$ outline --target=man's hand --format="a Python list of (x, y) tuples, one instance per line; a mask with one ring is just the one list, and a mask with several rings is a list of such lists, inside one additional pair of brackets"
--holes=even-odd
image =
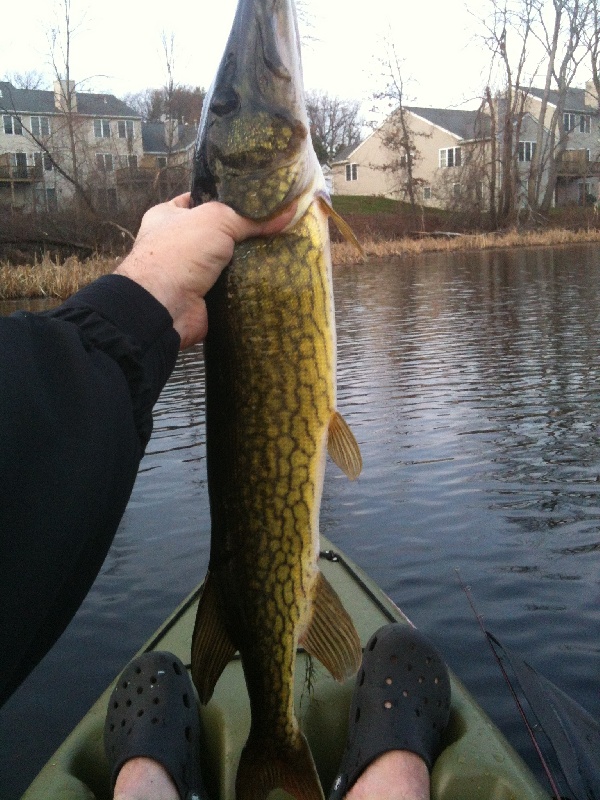
[(189, 209), (190, 193), (185, 193), (168, 202), (160, 204), (148, 210), (144, 216), (132, 251), (115, 272), (124, 275), (140, 284), (165, 306), (173, 318), (173, 324), (181, 338), (181, 350), (203, 340), (207, 334), (208, 322), (204, 297), (232, 257), (235, 244), (247, 238), (277, 233), (291, 221), (295, 208), (291, 207), (273, 220), (260, 223), (243, 218), (223, 203), (213, 202)]

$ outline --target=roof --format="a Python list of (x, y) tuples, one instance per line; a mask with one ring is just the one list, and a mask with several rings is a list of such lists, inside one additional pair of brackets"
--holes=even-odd
[[(577, 111), (598, 112), (598, 107), (586, 103), (586, 90), (582, 88), (569, 88), (566, 93), (566, 99), (564, 107), (565, 111)], [(556, 106), (559, 101), (559, 92), (556, 90), (549, 90), (548, 97), (549, 102)], [(532, 95), (540, 100), (544, 97), (544, 89), (530, 88), (527, 91)]]
[(436, 108), (414, 107), (406, 107), (406, 110), (424, 119), (456, 136), (460, 139), (467, 140), (478, 139), (489, 135), (490, 130), (489, 121), (489, 116), (477, 110), (443, 109)]
[[(146, 122), (142, 124), (142, 137), (143, 149), (145, 153), (166, 154), (167, 150), (164, 122)], [(171, 149), (171, 152), (179, 152), (187, 149), (194, 144), (196, 137), (196, 127), (188, 125), (179, 124), (178, 129), (178, 140)]]
[(339, 163), (348, 160), (349, 157), (357, 148), (364, 140), (360, 140), (360, 141), (353, 144), (345, 147), (340, 150), (336, 155), (332, 161), (332, 163)]
[[(55, 105), (54, 91), (33, 89), (17, 89), (9, 81), (0, 81), (0, 91), (2, 95), (0, 99), (0, 108), (6, 111), (31, 114), (47, 114), (60, 113)], [(76, 91), (77, 109), (77, 114), (99, 117), (116, 117), (139, 118), (139, 114), (122, 101), (111, 94), (102, 94)]]

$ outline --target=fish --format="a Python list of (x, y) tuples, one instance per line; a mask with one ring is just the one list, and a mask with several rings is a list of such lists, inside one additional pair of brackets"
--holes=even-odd
[(299, 35), (294, 0), (239, 0), (232, 28), (218, 71), (204, 103), (194, 154), (191, 205), (218, 200), (255, 221), (269, 219), (295, 204), (292, 221), (277, 235), (250, 239), (235, 246), (233, 258), (206, 297), (209, 325), (205, 343), (207, 477), (211, 520), (210, 558), (197, 613), (192, 642), (192, 675), (201, 703), (207, 703), (226, 664), (239, 650), (250, 701), (251, 723), (236, 775), (237, 800), (263, 800), (274, 788), (282, 788), (298, 800), (322, 800), (323, 793), (309, 747), (296, 718), (294, 708), (294, 668), (299, 645), (320, 661), (339, 682), (353, 676), (361, 663), (361, 644), (352, 620), (318, 566), (320, 508), (327, 451), (350, 479), (357, 479), (363, 465), (357, 441), (336, 407), (336, 342), (328, 222), (331, 216), (348, 238), (358, 244), (351, 231), (332, 209), (311, 137), (304, 96)]

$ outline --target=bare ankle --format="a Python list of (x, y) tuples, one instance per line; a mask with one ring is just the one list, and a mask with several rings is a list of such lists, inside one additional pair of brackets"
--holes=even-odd
[(412, 752), (404, 751), (391, 751), (381, 756), (369, 765), (346, 796), (346, 800), (372, 800), (376, 798), (380, 800), (430, 800), (430, 781), (427, 767), (423, 760)]
[(140, 757), (131, 759), (125, 763), (119, 772), (115, 786), (114, 800), (180, 800), (177, 789), (167, 771), (157, 762), (147, 758)]

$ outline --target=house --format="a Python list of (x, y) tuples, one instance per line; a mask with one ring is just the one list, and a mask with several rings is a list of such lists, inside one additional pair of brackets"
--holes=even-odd
[(142, 123), (142, 134), (143, 156), (139, 171), (147, 180), (154, 181), (158, 178), (158, 199), (163, 200), (188, 190), (190, 186), (192, 163), (197, 130), (195, 126), (181, 124), (174, 120), (167, 119), (161, 122)]
[(99, 209), (111, 209), (118, 205), (118, 193), (115, 177), (117, 169), (134, 167), (143, 157), (141, 116), (112, 95), (76, 91), (74, 82), (56, 81), (53, 91), (14, 88), (11, 83), (4, 81), (0, 83), (0, 112), (3, 118), (0, 133), (0, 205), (18, 210), (66, 208), (77, 193)]
[[(485, 204), (489, 197), (492, 156), (492, 128), (496, 130), (495, 155), (497, 188), (501, 182), (503, 136), (502, 119), (503, 98), (498, 98), (495, 127), (488, 109), (475, 111), (410, 107), (404, 109), (405, 119), (411, 135), (412, 183), (416, 200), (424, 205), (450, 207), (458, 203)], [(555, 143), (562, 143), (552, 151), (556, 159), (557, 177), (554, 202), (559, 205), (588, 202), (600, 197), (600, 142), (598, 137), (600, 118), (598, 103), (592, 84), (588, 83), (585, 89), (571, 89), (567, 94), (562, 119), (557, 119), (558, 92), (550, 93), (545, 115), (542, 120), (542, 90), (527, 89), (522, 113), (519, 119), (519, 139), (514, 145), (516, 205), (524, 207), (527, 203), (531, 164), (539, 140), (546, 151), (551, 145), (550, 131), (554, 130)], [(398, 123), (398, 112), (394, 113), (376, 130), (359, 144), (341, 152), (332, 164), (333, 191), (337, 194), (381, 195), (407, 200), (407, 155), (386, 146)], [(549, 157), (542, 159), (541, 185), (547, 182)]]
[(56, 81), (53, 91), (14, 88), (10, 82), (2, 81), (0, 85), (0, 113), (3, 117), (0, 132), (0, 206), (15, 211), (68, 210), (75, 199), (99, 211), (113, 211), (119, 208), (143, 207), (158, 199), (164, 199), (188, 188), (195, 129), (168, 120), (158, 123), (144, 123), (140, 115), (113, 95), (77, 91), (74, 82)]
[[(461, 170), (466, 161), (466, 153), (472, 151), (474, 142), (483, 142), (489, 135), (489, 119), (479, 111), (410, 107), (404, 109), (407, 126), (411, 133), (412, 174), (418, 201), (426, 205), (438, 206), (445, 205), (450, 197), (459, 193)], [(392, 150), (385, 144), (399, 122), (392, 116), (359, 144), (341, 152), (332, 164), (333, 190), (336, 194), (382, 195), (398, 199), (406, 199), (406, 155)]]
[[(579, 204), (600, 198), (600, 140), (599, 136), (600, 116), (598, 98), (592, 81), (587, 81), (585, 88), (571, 88), (567, 90), (559, 133), (565, 137), (564, 150), (559, 156), (557, 167), (557, 180), (555, 192), (555, 203), (559, 206)], [(543, 94), (541, 90), (533, 88), (528, 91), (527, 107), (533, 118), (540, 119)], [(545, 128), (550, 127), (559, 107), (560, 99), (557, 91), (550, 91), (544, 123)]]

